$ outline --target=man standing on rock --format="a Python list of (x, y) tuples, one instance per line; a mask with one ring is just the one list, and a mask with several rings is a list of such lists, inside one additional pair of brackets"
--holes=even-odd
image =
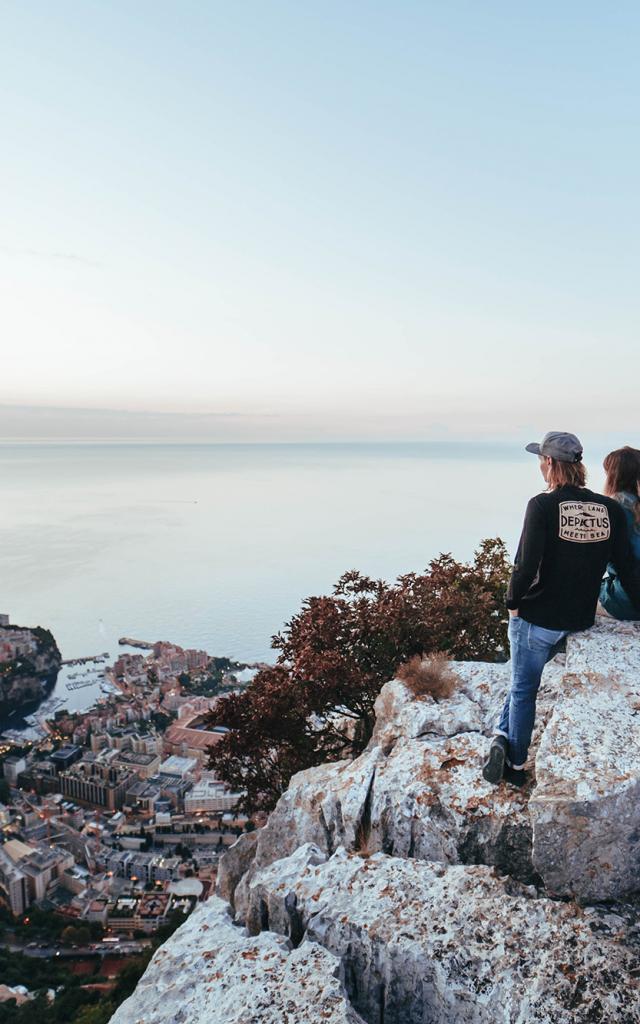
[(586, 489), (586, 473), (582, 461), (583, 448), (574, 433), (548, 432), (541, 444), (531, 443), (525, 449), (539, 456), (539, 466), (548, 489), (529, 500), (507, 595), (511, 657), (511, 684), (496, 732), (483, 767), (483, 777), (494, 785), (503, 780), (520, 787), (526, 782), (525, 764), (535, 719), (536, 698), (544, 666), (569, 632), (584, 630), (593, 625), (601, 580), (608, 562), (612, 562), (626, 592), (634, 603), (640, 605), (640, 573), (634, 566), (624, 512), (616, 500)]

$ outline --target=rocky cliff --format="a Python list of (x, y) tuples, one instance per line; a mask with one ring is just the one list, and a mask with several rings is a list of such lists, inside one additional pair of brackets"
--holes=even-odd
[(416, 699), (398, 679), (383, 687), (376, 706), (376, 727), (369, 747), (354, 761), (323, 765), (295, 775), (264, 828), (241, 838), (222, 858), (216, 897), (202, 906), (156, 954), (135, 993), (115, 1014), (112, 1024), (214, 1024), (232, 1021), (261, 1022), (365, 1021), (369, 1024), (569, 1024), (640, 1021), (640, 747), (640, 626), (607, 621), (569, 639), (566, 653), (546, 666), (533, 749), (535, 776), (525, 791), (487, 785), (479, 774), (483, 754), (508, 683), (508, 665), (454, 664), (459, 686), (445, 700)]
[(48, 689), (55, 683), (61, 663), (61, 655), (54, 638), (50, 631), (41, 627), (21, 627), (13, 625), (0, 626), (0, 716), (7, 714), (25, 704), (39, 701)]

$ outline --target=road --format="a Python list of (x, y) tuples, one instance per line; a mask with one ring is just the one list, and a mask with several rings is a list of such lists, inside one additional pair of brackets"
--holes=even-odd
[(30, 957), (46, 959), (57, 957), (64, 958), (78, 958), (90, 956), (119, 955), (131, 955), (140, 954), (150, 947), (151, 940), (130, 940), (124, 939), (117, 942), (104, 943), (100, 942), (81, 947), (36, 945), (30, 944), (26, 946), (18, 943), (0, 943), (1, 947), (15, 953), (20, 953)]

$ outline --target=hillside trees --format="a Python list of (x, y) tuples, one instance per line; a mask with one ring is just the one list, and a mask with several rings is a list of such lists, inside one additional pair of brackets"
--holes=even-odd
[(246, 690), (220, 698), (210, 717), (210, 723), (230, 729), (212, 751), (211, 764), (220, 777), (245, 794), (244, 807), (251, 812), (271, 809), (295, 772), (329, 760), (356, 756), (369, 741), (374, 722), (373, 705), (382, 685), (394, 676), (398, 667), (416, 655), (443, 651), (456, 660), (503, 660), (507, 654), (505, 594), (511, 568), (504, 543), (498, 538), (483, 540), (470, 564), (459, 562), (446, 553), (433, 560), (423, 574), (410, 573), (399, 577), (394, 584), (369, 578), (352, 569), (337, 581), (332, 595), (306, 599), (301, 610), (271, 642), (279, 653), (275, 666), (261, 670)]

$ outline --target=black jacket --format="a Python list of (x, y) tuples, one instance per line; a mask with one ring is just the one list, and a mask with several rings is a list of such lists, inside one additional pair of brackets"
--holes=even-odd
[(507, 608), (518, 609), (522, 619), (549, 629), (574, 631), (586, 629), (593, 625), (601, 580), (608, 562), (612, 563), (626, 592), (633, 603), (640, 606), (640, 572), (631, 550), (624, 510), (615, 500), (583, 488), (565, 486), (540, 494), (529, 501), (507, 596)]

